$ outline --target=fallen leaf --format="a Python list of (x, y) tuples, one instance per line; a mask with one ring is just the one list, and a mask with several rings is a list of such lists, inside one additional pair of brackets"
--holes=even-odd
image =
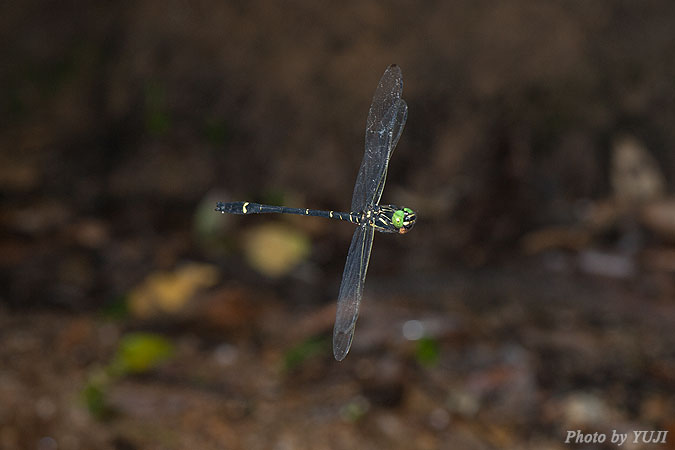
[(310, 251), (310, 243), (306, 236), (295, 229), (283, 224), (274, 223), (259, 226), (250, 230), (244, 237), (244, 254), (249, 264), (255, 269), (267, 276), (276, 278), (286, 275), (308, 256)]
[(150, 274), (143, 283), (132, 290), (129, 296), (129, 305), (131, 313), (138, 317), (148, 317), (157, 313), (175, 313), (183, 309), (199, 290), (207, 288), (216, 284), (218, 277), (218, 270), (214, 265), (199, 263), (191, 263), (182, 266), (171, 272), (160, 272)]

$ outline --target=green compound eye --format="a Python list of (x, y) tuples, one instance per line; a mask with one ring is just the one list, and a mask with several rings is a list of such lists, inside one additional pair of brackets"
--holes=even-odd
[(405, 216), (405, 212), (402, 210), (398, 210), (393, 213), (392, 218), (392, 224), (397, 228), (401, 228)]
[(413, 210), (412, 210), (409, 208), (406, 207), (402, 209), (404, 210), (404, 211), (409, 214), (414, 214)]

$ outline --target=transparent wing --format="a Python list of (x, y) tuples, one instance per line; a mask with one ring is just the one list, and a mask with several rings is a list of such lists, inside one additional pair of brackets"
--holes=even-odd
[(389, 146), (388, 155), (383, 168), (383, 171), (375, 175), (375, 179), (379, 179), (379, 181), (374, 199), (373, 204), (379, 204), (383, 191), (386, 179), (389, 161), (401, 135), (407, 118), (407, 113), (408, 109), (407, 105), (403, 99), (399, 99), (400, 105), (396, 112), (397, 115), (394, 121), (391, 136), (392, 134), (392, 140)]
[(345, 358), (351, 346), (363, 291), (363, 288), (371, 252), (374, 233), (375, 229), (371, 226), (363, 225), (358, 227), (353, 236), (346, 261), (338, 297), (336, 319), (333, 335), (333, 350), (336, 360), (340, 361)]
[(379, 201), (378, 192), (383, 190), (387, 167), (393, 149), (398, 141), (407, 117), (407, 105), (401, 98), (403, 85), (401, 72), (399, 66), (391, 65), (387, 69), (380, 80), (375, 92), (368, 115), (365, 142), (365, 152), (355, 186), (352, 200), (351, 211), (358, 212), (365, 210)]

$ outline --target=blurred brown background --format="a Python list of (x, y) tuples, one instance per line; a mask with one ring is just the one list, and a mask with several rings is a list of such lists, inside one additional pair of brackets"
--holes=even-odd
[[(675, 152), (675, 4), (668, 0), (624, 1), (282, 2), (149, 2), (9, 2), (0, 7), (0, 267), (0, 448), (7, 449), (491, 449), (617, 448), (609, 441), (612, 431), (631, 434), (623, 448), (675, 448)], [(401, 65), (410, 116), (391, 163), (383, 201), (413, 207), (420, 218), (414, 230), (405, 236), (377, 235), (353, 349), (343, 363), (333, 361), (330, 343), (335, 301), (353, 225), (314, 218), (269, 216), (234, 217), (214, 213), (215, 202), (243, 200), (320, 209), (347, 210), (362, 154), (366, 115), (379, 77), (391, 62)], [(565, 444), (568, 429), (608, 434), (606, 443)], [(633, 443), (632, 430), (670, 430), (666, 443)]]

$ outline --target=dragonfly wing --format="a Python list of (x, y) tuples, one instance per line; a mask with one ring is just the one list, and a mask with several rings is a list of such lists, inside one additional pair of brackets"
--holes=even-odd
[(365, 154), (357, 178), (353, 195), (351, 210), (357, 212), (362, 211), (375, 204), (378, 187), (383, 183), (382, 177), (386, 175), (386, 170), (392, 150), (400, 135), (407, 116), (407, 105), (401, 99), (403, 85), (400, 67), (391, 64), (387, 69), (378, 83), (369, 112), (367, 121), (365, 143)]
[(361, 225), (356, 229), (351, 242), (344, 270), (337, 303), (336, 320), (333, 335), (333, 349), (336, 360), (340, 361), (345, 358), (351, 346), (363, 291), (363, 288), (371, 252), (374, 233), (374, 227), (366, 225)]
[(391, 111), (396, 113), (396, 116), (392, 125), (391, 137), (392, 139), (388, 146), (388, 153), (384, 167), (381, 167), (381, 172), (374, 175), (374, 179), (378, 179), (379, 181), (374, 199), (374, 204), (379, 204), (385, 185), (389, 161), (394, 150), (402, 133), (407, 117), (408, 108), (406, 103), (403, 99), (399, 99), (400, 104), (398, 108)]

